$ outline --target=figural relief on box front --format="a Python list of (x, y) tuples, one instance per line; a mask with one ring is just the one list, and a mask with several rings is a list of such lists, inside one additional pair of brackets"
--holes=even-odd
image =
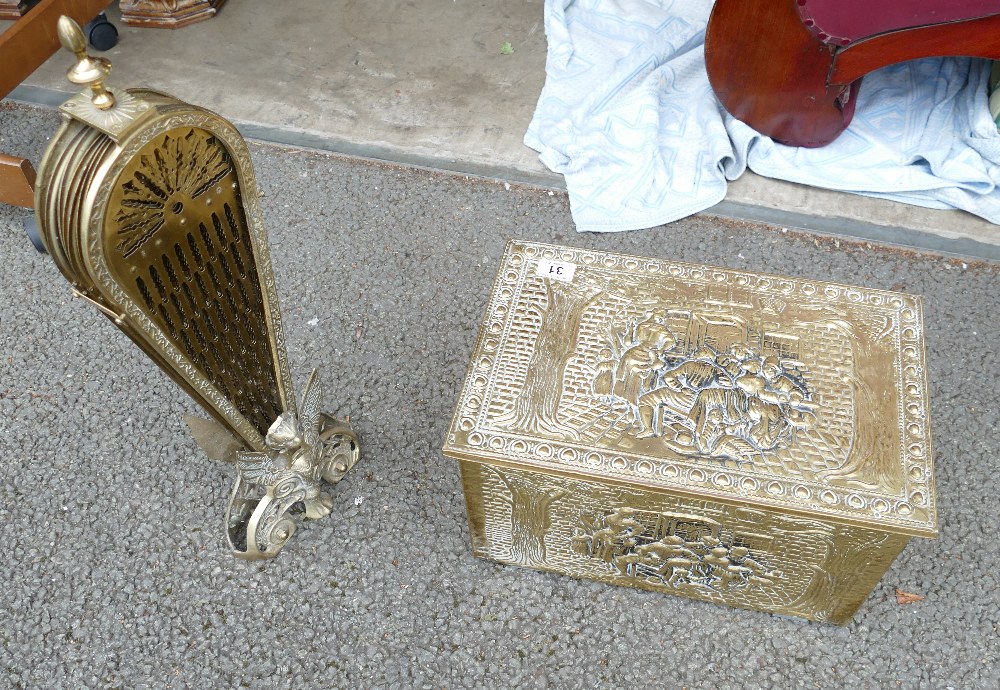
[(695, 586), (722, 592), (772, 586), (784, 576), (781, 571), (771, 568), (765, 556), (747, 548), (753, 535), (734, 532), (725, 535), (720, 524), (707, 518), (641, 511), (631, 507), (619, 507), (601, 516), (583, 516), (579, 527), (571, 542), (574, 551), (603, 561), (620, 574), (670, 587)]
[(503, 468), (468, 463), (462, 468), (467, 491), (472, 490), (473, 527), (478, 556), (516, 565), (544, 569), (613, 584), (638, 587), (702, 600), (844, 623), (907, 541), (906, 537), (773, 512), (733, 507), (703, 499), (673, 497), (644, 491)]

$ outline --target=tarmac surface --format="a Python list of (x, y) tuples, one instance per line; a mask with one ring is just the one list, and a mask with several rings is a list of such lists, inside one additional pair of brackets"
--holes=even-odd
[[(75, 299), (49, 257), (36, 253), (21, 230), (25, 211), (0, 205), (0, 528), (6, 548), (0, 563), (0, 688), (995, 688), (1000, 660), (1000, 517), (998, 513), (1000, 285), (997, 265), (820, 238), (774, 227), (700, 216), (648, 231), (613, 235), (576, 235), (564, 194), (360, 161), (329, 154), (253, 144), (295, 380), (300, 389), (310, 368), (320, 366), (330, 412), (350, 417), (362, 439), (362, 461), (335, 490), (334, 516), (304, 525), (276, 561), (246, 563), (227, 554), (221, 522), (235, 470), (204, 458), (181, 419), (196, 406), (101, 314)], [(836, 627), (487, 563), (472, 558), (457, 465), (439, 452), (504, 245), (509, 238), (544, 241), (851, 283), (924, 295), (941, 538), (912, 540), (848, 626)], [(37, 161), (58, 117), (52, 112), (0, 104), (0, 151), (13, 148)], [(896, 587), (925, 599), (901, 606), (893, 595)]]

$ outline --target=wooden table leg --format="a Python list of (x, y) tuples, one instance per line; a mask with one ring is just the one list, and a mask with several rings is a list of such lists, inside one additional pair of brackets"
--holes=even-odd
[(0, 98), (5, 96), (26, 78), (60, 47), (56, 26), (60, 15), (68, 15), (82, 26), (91, 20), (109, 4), (109, 0), (43, 0), (24, 16), (0, 34)]
[[(109, 4), (109, 0), (41, 0), (31, 11), (0, 34), (0, 98), (3, 98), (59, 48), (56, 26), (60, 15), (68, 15), (82, 25), (87, 23)], [(35, 170), (27, 159), (0, 154), (0, 202), (30, 208), (34, 205), (33, 196), (35, 180)]]
[(34, 207), (34, 199), (35, 171), (30, 162), (26, 159), (10, 156), (0, 153), (0, 203), (6, 203), (30, 209)]
[(178, 28), (213, 17), (225, 0), (120, 0), (121, 19), (127, 25), (139, 27), (168, 28)]

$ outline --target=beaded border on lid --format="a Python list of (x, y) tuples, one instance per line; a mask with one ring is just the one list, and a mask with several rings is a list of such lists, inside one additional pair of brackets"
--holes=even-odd
[[(641, 485), (651, 488), (751, 504), (926, 537), (937, 535), (921, 300), (915, 296), (839, 284), (543, 244), (511, 242), (507, 247), (445, 446), (446, 455)], [(542, 324), (551, 322), (552, 340), (568, 344), (554, 359), (531, 358), (545, 347)], [(540, 261), (546, 268), (561, 262), (574, 268), (570, 282), (539, 276)], [(544, 401), (537, 380), (543, 373), (555, 387), (555, 407)], [(824, 348), (807, 343), (810, 337), (839, 346), (839, 359), (825, 360)], [(596, 418), (615, 427), (616, 434), (587, 435)], [(729, 349), (742, 353), (728, 376), (722, 372)], [(646, 423), (650, 399), (657, 403), (659, 430)], [(640, 362), (632, 379), (621, 373), (626, 360)], [(748, 335), (749, 355), (735, 347), (740, 332)], [(573, 309), (554, 293), (576, 295)], [(674, 413), (691, 404), (688, 420)], [(564, 305), (547, 320), (556, 300)], [(651, 362), (643, 370), (640, 354)]]

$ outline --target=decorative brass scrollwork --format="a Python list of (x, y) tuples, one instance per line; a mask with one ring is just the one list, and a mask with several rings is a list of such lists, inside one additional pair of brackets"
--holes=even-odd
[(295, 521), (289, 516), (298, 506), (305, 517), (313, 519), (324, 517), (332, 511), (333, 499), (320, 488), (322, 479), (331, 484), (338, 483), (359, 459), (358, 439), (347, 423), (320, 412), (321, 393), (315, 369), (308, 379), (298, 412), (283, 412), (271, 426), (266, 436), (267, 452), (239, 451), (237, 457), (238, 475), (227, 511), (227, 532), (231, 548), (236, 555), (249, 559), (269, 558), (277, 553), (295, 531)]
[(193, 422), (196, 439), (211, 457), (234, 462), (239, 472), (227, 512), (227, 539), (235, 555), (250, 559), (274, 557), (295, 532), (295, 515), (316, 519), (331, 513), (333, 499), (321, 489), (321, 482), (337, 483), (359, 458), (358, 439), (348, 424), (320, 411), (321, 395), (315, 371), (309, 378), (300, 406), (295, 403), (270, 257), (250, 154), (243, 139), (229, 122), (212, 113), (149, 90), (109, 90), (105, 85), (111, 63), (87, 55), (81, 30), (70, 18), (62, 17), (58, 27), (61, 43), (77, 57), (68, 79), (89, 88), (62, 105), (63, 121), (40, 166), (36, 199), (38, 226), (45, 246), (77, 296), (97, 307), (213, 416), (214, 422)]

